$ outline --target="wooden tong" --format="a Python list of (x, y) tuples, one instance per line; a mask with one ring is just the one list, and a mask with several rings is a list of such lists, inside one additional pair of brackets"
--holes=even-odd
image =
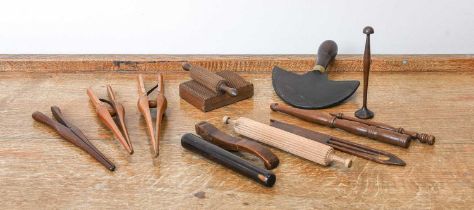
[[(123, 105), (117, 101), (114, 93), (110, 85), (107, 85), (107, 92), (110, 100), (100, 99), (96, 96), (91, 88), (87, 88), (87, 93), (92, 103), (96, 110), (97, 114), (103, 123), (112, 131), (119, 141), (129, 154), (133, 154), (133, 148), (129, 136), (127, 128), (125, 124), (125, 111)], [(111, 109), (110, 110), (102, 101), (110, 105)]]
[(81, 130), (65, 119), (59, 107), (55, 106), (51, 106), (51, 110), (54, 117), (57, 121), (54, 120), (42, 113), (37, 111), (32, 114), (32, 117), (37, 121), (49, 126), (55, 130), (60, 136), (89, 154), (105, 167), (111, 171), (115, 171), (115, 165), (102, 154), (87, 138), (81, 131)]
[[(147, 131), (149, 135), (155, 157), (159, 156), (159, 138), (161, 127), (162, 118), (164, 114), (167, 107), (167, 101), (164, 95), (164, 91), (163, 78), (161, 74), (158, 74), (158, 84), (148, 91), (145, 90), (143, 79), (141, 73), (138, 76), (138, 88), (139, 96), (137, 106), (144, 118), (147, 126)], [(150, 108), (156, 108), (156, 131), (154, 132)], [(156, 89), (158, 87), (158, 92), (155, 100), (149, 100), (148, 95)]]

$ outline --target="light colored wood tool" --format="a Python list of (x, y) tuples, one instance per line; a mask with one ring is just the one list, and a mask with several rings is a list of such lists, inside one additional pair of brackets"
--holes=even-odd
[[(167, 107), (167, 101), (164, 95), (164, 91), (163, 78), (161, 74), (158, 74), (158, 84), (154, 87), (148, 91), (146, 91), (142, 75), (140, 73), (138, 76), (138, 87), (139, 97), (137, 105), (146, 122), (147, 129), (154, 154), (156, 158), (159, 154), (159, 139), (163, 116)], [(156, 120), (155, 131), (154, 131), (150, 108), (156, 108)], [(148, 95), (156, 89), (159, 88), (155, 100), (149, 100)]]
[(346, 167), (351, 167), (352, 160), (348, 159), (342, 158), (334, 154), (334, 149), (331, 147), (320, 143), (279, 129), (247, 118), (241, 117), (235, 120), (230, 119), (227, 115), (223, 118), (224, 124), (231, 124), (235, 132), (239, 134), (272, 146), (306, 159), (317, 163), (326, 166), (330, 165), (333, 162), (337, 162), (342, 164)]
[[(129, 154), (133, 154), (133, 148), (129, 136), (127, 128), (125, 124), (125, 111), (123, 105), (117, 101), (113, 91), (110, 85), (107, 85), (107, 90), (110, 100), (100, 99), (96, 96), (91, 88), (87, 88), (87, 93), (92, 103), (96, 110), (96, 112), (103, 123), (111, 130), (122, 145), (126, 149)], [(110, 107), (110, 108), (106, 106), (103, 102), (107, 103)], [(117, 117), (116, 118), (118, 122), (117, 124), (113, 117)]]

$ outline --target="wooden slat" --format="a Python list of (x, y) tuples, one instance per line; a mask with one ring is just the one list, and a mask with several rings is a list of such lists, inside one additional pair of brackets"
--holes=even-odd
[[(232, 70), (242, 72), (268, 72), (276, 65), (294, 71), (307, 71), (313, 67), (315, 55), (0, 55), (0, 72), (109, 72), (113, 71), (118, 72), (140, 72), (171, 71), (181, 71), (181, 63), (187, 61), (208, 68), (213, 71), (228, 70)], [(373, 55), (372, 71), (418, 72), (447, 71), (474, 71), (474, 55)], [(329, 71), (339, 72), (362, 71), (362, 55), (339, 55)]]

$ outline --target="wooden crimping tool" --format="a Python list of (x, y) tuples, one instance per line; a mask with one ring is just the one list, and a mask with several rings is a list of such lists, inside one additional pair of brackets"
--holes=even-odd
[[(125, 111), (123, 105), (117, 101), (114, 93), (110, 85), (107, 85), (107, 92), (110, 100), (100, 99), (96, 96), (91, 88), (87, 88), (87, 93), (92, 103), (96, 110), (97, 114), (101, 120), (114, 134), (119, 141), (129, 154), (133, 154), (133, 148), (129, 136), (127, 128), (125, 124)], [(106, 106), (104, 103), (108, 104), (110, 107)]]
[[(158, 74), (158, 84), (156, 85), (147, 92), (144, 85), (143, 77), (140, 73), (138, 76), (138, 87), (139, 97), (137, 105), (139, 109), (145, 120), (147, 128), (147, 133), (149, 134), (155, 158), (159, 155), (159, 139), (162, 121), (163, 116), (167, 107), (167, 101), (164, 95), (164, 91), (163, 78), (161, 74)], [(156, 120), (155, 131), (154, 131), (150, 108), (156, 108)], [(158, 90), (155, 100), (149, 100), (148, 95), (152, 93), (157, 87)]]
[(51, 111), (53, 115), (56, 120), (54, 120), (42, 113), (37, 111), (32, 114), (33, 119), (46, 125), (52, 128), (62, 137), (68, 141), (81, 149), (86, 152), (100, 163), (110, 171), (114, 171), (116, 166), (92, 144), (87, 137), (83, 134), (81, 130), (66, 119), (63, 115), (59, 107), (55, 106), (51, 106)]
[(179, 87), (179, 91), (180, 97), (197, 108), (205, 112), (213, 110), (251, 97), (253, 96), (253, 84), (252, 84), (245, 80), (237, 74), (229, 71), (225, 71), (214, 73), (204, 68), (186, 63), (181, 67), (185, 70), (190, 72), (190, 76), (192, 80), (181, 83)]

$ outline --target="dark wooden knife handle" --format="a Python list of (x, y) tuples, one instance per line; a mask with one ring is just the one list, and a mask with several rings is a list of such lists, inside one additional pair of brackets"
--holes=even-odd
[(268, 187), (272, 187), (276, 181), (276, 177), (271, 171), (258, 167), (243, 159), (211, 143), (210, 143), (195, 135), (190, 133), (184, 134), (181, 139), (181, 143), (182, 147), (192, 151), (200, 154), (207, 158), (227, 167), (233, 170), (254, 180), (263, 185)]
[(317, 57), (317, 61), (316, 65), (319, 65), (325, 68), (326, 69), (330, 62), (336, 57), (338, 50), (337, 44), (334, 41), (330, 40), (325, 40), (319, 47)]
[(278, 111), (301, 119), (307, 121), (330, 127), (337, 128), (348, 132), (357, 135), (366, 137), (386, 143), (402, 147), (407, 148), (409, 147), (411, 140), (411, 136), (384, 129), (374, 126), (370, 126), (362, 123), (341, 119), (324, 112), (315, 110), (308, 110), (300, 109), (276, 103), (272, 103), (270, 107), (273, 111)]
[(213, 125), (207, 122), (203, 121), (196, 124), (195, 127), (196, 133), (206, 140), (227, 150), (232, 151), (242, 151), (250, 153), (256, 156), (263, 161), (266, 168), (270, 170), (275, 168), (279, 165), (279, 160), (275, 154), (271, 150), (264, 146), (256, 142), (249, 140), (235, 137), (227, 134), (221, 131)]

